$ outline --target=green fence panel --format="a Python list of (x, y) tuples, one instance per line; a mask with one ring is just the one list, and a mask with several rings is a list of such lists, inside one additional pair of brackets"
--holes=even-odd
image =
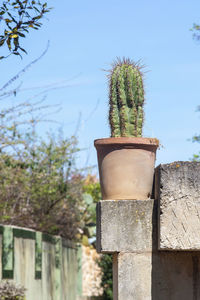
[(13, 228), (8, 226), (4, 226), (3, 229), (2, 249), (2, 278), (5, 279), (13, 279), (13, 275), (14, 259), (14, 250), (13, 252), (14, 247), (13, 232)]
[(22, 285), (27, 289), (26, 294), (26, 300), (77, 300), (77, 294), (81, 295), (82, 291), (81, 286), (81, 272), (80, 268), (81, 258), (81, 248), (77, 248), (76, 245), (69, 241), (65, 240), (58, 236), (54, 236), (28, 229), (11, 226), (2, 226), (0, 228), (0, 251), (2, 255), (2, 259), (0, 263), (0, 270), (2, 270), (2, 279), (12, 279), (17, 283)]

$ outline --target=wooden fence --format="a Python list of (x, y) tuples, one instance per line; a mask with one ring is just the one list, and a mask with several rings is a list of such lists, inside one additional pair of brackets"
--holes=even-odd
[(0, 264), (0, 280), (12, 280), (22, 285), (27, 289), (26, 294), (26, 300), (72, 300), (81, 299), (81, 284), (81, 248), (69, 241), (65, 240), (58, 236), (53, 236), (29, 229), (12, 226), (0, 226), (0, 257), (2, 258)]

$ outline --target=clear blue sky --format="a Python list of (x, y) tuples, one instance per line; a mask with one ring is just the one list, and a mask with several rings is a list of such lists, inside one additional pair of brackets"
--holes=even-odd
[[(200, 132), (200, 113), (195, 112), (200, 102), (200, 44), (193, 40), (190, 29), (194, 22), (200, 23), (200, 1), (195, 0), (162, 0), (142, 0), (138, 1), (130, 0), (109, 0), (93, 1), (89, 0), (59, 1), (50, 0), (49, 5), (54, 7), (40, 31), (33, 31), (24, 41), (24, 46), (29, 53), (23, 60), (13, 57), (1, 62), (1, 85), (30, 61), (40, 55), (46, 46), (48, 40), (50, 40), (50, 47), (47, 54), (23, 77), (24, 87), (31, 87), (44, 85), (50, 83), (68, 81), (68, 87), (48, 93), (47, 103), (51, 104), (62, 103), (62, 110), (51, 118), (56, 119), (63, 128), (65, 135), (70, 136), (75, 132), (80, 112), (81, 118), (78, 130), (78, 135), (80, 147), (88, 149), (81, 154), (80, 161), (80, 166), (96, 164), (96, 154), (93, 145), (93, 139), (110, 136), (107, 118), (108, 110), (108, 90), (106, 74), (102, 69), (108, 69), (111, 62), (117, 57), (129, 57), (135, 60), (142, 59), (146, 66), (145, 84), (146, 96), (144, 136), (158, 138), (163, 146), (158, 152), (156, 164), (189, 159), (200, 147), (187, 139)], [(56, 125), (41, 125), (40, 132), (42, 133), (49, 128), (55, 127)]]

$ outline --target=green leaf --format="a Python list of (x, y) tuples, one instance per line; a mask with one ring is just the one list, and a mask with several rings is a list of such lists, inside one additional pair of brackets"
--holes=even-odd
[(7, 13), (14, 23), (15, 22), (17, 24), (18, 24), (14, 17), (10, 14), (12, 13), (7, 12)]
[(41, 19), (43, 17), (40, 15), (33, 18), (35, 20)]
[(8, 37), (7, 42), (6, 40), (9, 50), (11, 50), (11, 39), (9, 38)]
[(4, 19), (6, 23), (11, 23), (13, 21), (7, 18), (5, 19)]
[(10, 38), (14, 38), (14, 39), (18, 38), (18, 34), (12, 34), (11, 33)]
[(25, 38), (25, 34), (24, 34), (20, 32), (18, 32), (19, 36), (20, 36)]
[(15, 51), (16, 50), (17, 50), (19, 46), (19, 41), (17, 40), (19, 40), (17, 36), (16, 38), (14, 38)]
[(33, 8), (39, 13), (41, 13), (39, 9), (35, 6)]
[(93, 199), (91, 195), (86, 193), (84, 193), (83, 196), (84, 201), (87, 205), (91, 205), (93, 203)]
[(21, 47), (19, 47), (21, 51), (22, 51), (27, 54), (27, 51)]
[(0, 39), (0, 46), (2, 46), (4, 44), (5, 40), (6, 39), (2, 39), (1, 41)]

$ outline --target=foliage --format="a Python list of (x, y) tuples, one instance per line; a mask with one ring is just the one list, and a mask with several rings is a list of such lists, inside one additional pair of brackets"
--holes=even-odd
[(34, 132), (28, 131), (24, 135), (14, 128), (10, 128), (9, 134), (18, 137), (6, 145), (9, 147), (1, 146), (0, 150), (0, 223), (9, 224), (32, 228), (38, 230), (52, 234), (58, 234), (66, 238), (74, 239), (79, 227), (79, 215), (78, 206), (82, 199), (82, 189), (81, 178), (76, 173), (74, 166), (74, 154), (78, 151), (75, 138), (65, 139), (49, 135), (45, 140), (38, 139)]
[[(84, 180), (84, 176), (76, 169), (75, 162), (76, 155), (78, 151), (76, 138), (72, 137), (67, 139), (62, 137), (62, 134), (53, 135), (49, 134), (41, 140), (36, 133), (37, 131), (37, 124), (45, 120), (43, 114), (50, 107), (43, 104), (43, 99), (37, 102), (29, 101), (25, 101), (18, 104), (16, 97), (13, 105), (7, 104), (1, 109), (0, 116), (0, 223), (9, 224), (31, 228), (52, 234), (58, 234), (69, 239), (81, 239), (85, 231), (87, 226), (93, 225), (92, 230), (94, 230), (94, 226), (95, 204), (90, 200), (91, 196), (83, 190)], [(2, 100), (12, 94), (12, 91), (0, 94)], [(13, 83), (13, 79), (6, 84), (6, 87)]]
[[(105, 300), (109, 300), (113, 299), (112, 284), (113, 284), (112, 273), (112, 255), (106, 254), (105, 255), (101, 255), (97, 262), (100, 268), (101, 268), (102, 276), (101, 286), (102, 286), (104, 291), (103, 295), (103, 299)], [(83, 188), (84, 192), (92, 196), (93, 202), (96, 208), (96, 203), (101, 200), (101, 193), (100, 184), (95, 175), (90, 174), (85, 178)], [(96, 209), (90, 214), (94, 223), (96, 223)], [(90, 224), (85, 223), (88, 225)], [(87, 211), (90, 212), (90, 210)]]
[(103, 288), (103, 299), (106, 300), (112, 300), (113, 298), (113, 288), (112, 269), (112, 255), (110, 254), (103, 254), (98, 262), (99, 267), (101, 268), (102, 274), (102, 280), (101, 285)]
[[(195, 142), (200, 143), (200, 135), (197, 134), (192, 137), (192, 142)], [(193, 161), (200, 161), (200, 151), (198, 154), (194, 154), (192, 158)], [(199, 112), (200, 110), (200, 106), (197, 107), (197, 112)]]
[(101, 193), (100, 184), (96, 176), (97, 175), (88, 174), (84, 181), (84, 185), (83, 188), (84, 192), (91, 195), (93, 199), (94, 203), (96, 203), (101, 200)]
[[(198, 154), (194, 154), (192, 160), (194, 161), (198, 161), (199, 163), (200, 159), (200, 151)], [(192, 140), (193, 142), (197, 142), (200, 143), (200, 135), (196, 135), (194, 136), (193, 136)]]
[(141, 70), (141, 66), (137, 63), (135, 63), (129, 59), (124, 59), (122, 60), (118, 59), (114, 63), (109, 75), (110, 86), (109, 99), (110, 108), (109, 115), (109, 119), (111, 130), (111, 137), (118, 137), (122, 136), (125, 137), (132, 136), (136, 137), (142, 135), (143, 117), (144, 94), (143, 83), (143, 76)]
[(61, 134), (56, 136), (50, 134), (42, 139), (37, 136), (36, 131), (36, 125), (41, 119), (41, 110), (46, 108), (46, 106), (42, 106), (40, 101), (31, 104), (31, 102), (26, 101), (12, 106), (9, 105), (2, 109), (0, 115), (0, 223), (16, 225), (31, 228), (53, 234), (59, 234), (65, 238), (74, 239), (81, 226), (79, 207), (82, 201), (82, 177), (77, 171), (75, 167), (75, 156), (78, 150), (75, 136), (68, 139), (63, 138)]
[(96, 224), (96, 204), (101, 198), (100, 184), (99, 183), (95, 175), (88, 174), (84, 180), (83, 183), (83, 196), (85, 204), (85, 218), (86, 224)]
[(25, 300), (25, 288), (19, 285), (17, 285), (13, 282), (5, 281), (1, 281), (0, 286), (0, 300)]
[[(25, 49), (22, 48), (21, 44), (21, 40), (26, 37), (26, 34), (29, 33), (29, 30), (32, 29), (38, 30), (42, 26), (41, 19), (52, 9), (48, 7), (46, 2), (38, 0), (26, 0), (22, 1), (18, 0), (5, 0), (0, 7), (0, 20), (1, 24), (0, 39), (0, 47), (6, 45), (9, 52), (8, 56), (12, 54), (21, 56), (22, 52), (27, 53)], [(1, 56), (0, 59), (6, 58), (5, 56)]]
[[(77, 171), (75, 164), (75, 160), (76, 154), (79, 150), (77, 146), (77, 141), (75, 137), (68, 138), (63, 138), (61, 134), (54, 135), (51, 133), (41, 139), (37, 134), (37, 124), (46, 121), (46, 116), (49, 112), (49, 106), (42, 103), (45, 99), (43, 94), (51, 89), (51, 85), (45, 89), (23, 101), (19, 101), (16, 97), (20, 91), (21, 84), (17, 87), (9, 91), (8, 88), (35, 63), (45, 54), (47, 50), (45, 50), (40, 57), (33, 61), (7, 82), (0, 90), (0, 100), (8, 100), (1, 104), (0, 117), (0, 223), (15, 225), (31, 228), (52, 234), (58, 234), (69, 239), (76, 239), (78, 233), (83, 231), (82, 214), (82, 207), (85, 208), (83, 198), (83, 178), (81, 171)], [(42, 100), (34, 100), (42, 95)]]
[(199, 34), (200, 30), (200, 25), (199, 25), (195, 23), (194, 22), (192, 29), (191, 29), (193, 32), (193, 38), (197, 40), (200, 40), (200, 32)]
[(196, 162), (199, 162), (200, 160), (200, 154), (194, 154), (192, 160)]
[(93, 244), (96, 240), (96, 204), (101, 198), (100, 185), (95, 175), (88, 174), (84, 179), (83, 177), (83, 205), (81, 210), (82, 212), (82, 226), (83, 230), (82, 243), (85, 245), (89, 245), (91, 241)]
[(100, 187), (98, 182), (93, 176), (89, 175), (86, 178), (76, 169), (75, 162), (76, 155), (78, 151), (76, 138), (72, 137), (68, 139), (63, 138), (62, 134), (58, 135), (49, 134), (43, 139), (39, 138), (36, 133), (36, 125), (41, 119), (33, 113), (41, 110), (41, 106), (33, 105), (26, 102), (15, 106), (6, 108), (0, 112), (0, 223), (9, 224), (31, 228), (52, 234), (58, 234), (69, 239), (83, 239), (85, 244), (87, 239), (95, 236), (96, 212), (96, 206), (95, 201), (99, 200), (100, 194)]

